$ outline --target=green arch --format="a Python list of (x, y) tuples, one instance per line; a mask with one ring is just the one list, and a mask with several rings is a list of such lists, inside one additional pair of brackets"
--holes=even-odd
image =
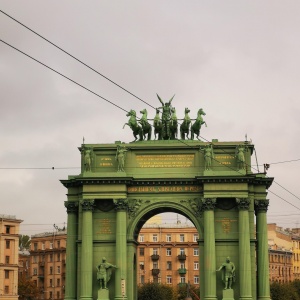
[(149, 218), (159, 213), (164, 213), (168, 212), (179, 213), (183, 215), (189, 219), (194, 225), (199, 233), (199, 237), (203, 237), (203, 228), (200, 216), (196, 216), (192, 210), (181, 204), (175, 200), (164, 200), (164, 201), (153, 203), (141, 209), (135, 216), (133, 221), (128, 224), (127, 232), (129, 240), (137, 240), (137, 237), (140, 230)]

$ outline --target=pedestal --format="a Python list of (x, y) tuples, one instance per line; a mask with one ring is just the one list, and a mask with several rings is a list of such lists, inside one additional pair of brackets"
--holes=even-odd
[(99, 289), (98, 292), (98, 296), (97, 300), (110, 300), (109, 297), (109, 290), (107, 289)]
[(222, 300), (234, 300), (234, 290), (232, 289), (225, 289), (227, 290), (223, 290), (223, 296)]

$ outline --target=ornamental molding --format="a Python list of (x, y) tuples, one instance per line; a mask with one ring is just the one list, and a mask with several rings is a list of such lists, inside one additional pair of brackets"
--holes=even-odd
[(95, 207), (95, 201), (93, 200), (82, 200), (80, 203), (82, 207), (82, 210), (85, 211), (93, 211)]
[(250, 204), (250, 199), (248, 198), (236, 198), (236, 202), (239, 210), (249, 210)]
[(264, 212), (266, 213), (268, 209), (269, 203), (269, 199), (264, 199), (266, 200), (255, 200), (255, 211), (256, 213), (260, 212)]
[(66, 201), (65, 200), (64, 205), (67, 209), (67, 213), (69, 214), (70, 213), (77, 213), (78, 211), (78, 202), (70, 201)]
[(121, 198), (117, 199), (113, 199), (113, 201), (115, 205), (115, 210), (118, 211), (128, 211), (129, 207), (129, 202), (127, 198)]
[(205, 211), (214, 210), (216, 206), (217, 200), (216, 198), (202, 198), (202, 210)]

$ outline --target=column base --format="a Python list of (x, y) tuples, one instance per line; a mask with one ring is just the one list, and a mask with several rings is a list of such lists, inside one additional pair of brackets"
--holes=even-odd
[(113, 299), (116, 300), (127, 300), (127, 296), (121, 297), (123, 296), (117, 296)]
[(99, 289), (98, 292), (98, 296), (97, 300), (110, 300), (109, 297), (109, 290), (107, 289)]
[(227, 290), (223, 290), (223, 296), (222, 300), (234, 300), (234, 290), (232, 289), (225, 289)]

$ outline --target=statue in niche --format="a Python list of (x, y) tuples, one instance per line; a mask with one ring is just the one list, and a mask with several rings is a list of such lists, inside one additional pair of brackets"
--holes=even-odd
[(245, 154), (244, 154), (248, 149), (248, 147), (243, 145), (237, 145), (235, 155), (237, 159), (237, 166), (238, 170), (242, 170), (245, 169)]
[(82, 151), (84, 167), (84, 171), (89, 172), (91, 171), (92, 161), (92, 149), (90, 148), (86, 148), (88, 147), (83, 146)]
[(200, 150), (204, 149), (204, 154), (205, 166), (205, 170), (211, 170), (212, 162), (212, 161), (214, 158), (213, 145), (211, 144), (209, 144), (204, 147), (206, 148), (200, 148)]
[(118, 171), (120, 171), (124, 172), (125, 160), (126, 152), (128, 151), (125, 146), (119, 145), (117, 147), (117, 151), (115, 159), (117, 160), (118, 166)]
[(235, 266), (233, 262), (231, 262), (229, 257), (227, 257), (225, 262), (221, 265), (219, 269), (215, 270), (217, 271), (221, 271), (222, 269), (222, 280), (224, 283), (224, 290), (233, 288), (232, 287), (232, 283), (235, 282)]
[(99, 283), (100, 289), (108, 289), (107, 287), (107, 283), (108, 283), (111, 277), (112, 272), (112, 268), (117, 268), (116, 266), (111, 264), (107, 262), (105, 256), (104, 258), (103, 256), (102, 261), (97, 267), (97, 280)]

